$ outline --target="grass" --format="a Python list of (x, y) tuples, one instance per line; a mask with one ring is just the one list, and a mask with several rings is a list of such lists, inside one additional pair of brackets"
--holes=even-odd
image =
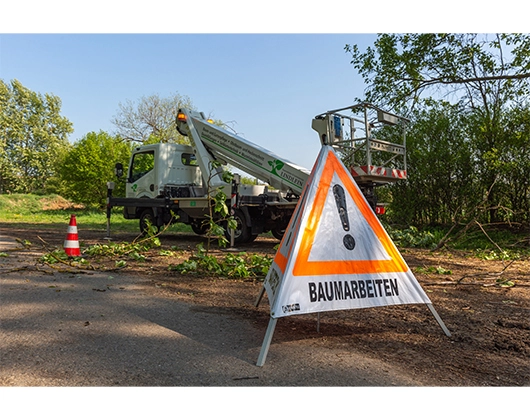
[[(485, 234), (480, 228), (476, 227), (467, 232), (462, 238), (455, 242), (455, 248), (460, 249), (479, 249), (486, 250), (492, 248), (492, 241), (494, 242), (502, 248), (506, 248), (510, 247), (519, 240), (523, 238), (524, 234), (519, 233), (515, 233), (505, 229), (494, 229), (490, 228), (486, 230), (487, 236)], [(526, 235), (528, 238), (528, 233)]]
[[(0, 222), (2, 226), (23, 229), (61, 228), (68, 224), (72, 214), (76, 215), (77, 225), (87, 229), (105, 231), (107, 226), (106, 210), (88, 209), (70, 202), (57, 195), (48, 195), (18, 194), (0, 195)], [(515, 233), (505, 229), (487, 229), (488, 237), (477, 227), (467, 232), (462, 238), (448, 243), (450, 248), (471, 251), (481, 258), (486, 259), (499, 259), (529, 257), (530, 252), (528, 232)], [(387, 227), (389, 234), (398, 246), (431, 249), (440, 241), (448, 230), (440, 228), (419, 230), (413, 227), (400, 230)], [(121, 208), (114, 208), (111, 215), (111, 232), (139, 233), (139, 220), (127, 220), (123, 218)], [(192, 232), (190, 227), (180, 223), (171, 226), (171, 231), (186, 232)], [(500, 247), (501, 251), (492, 241)]]
[[(98, 230), (106, 230), (107, 226), (106, 210), (94, 209), (88, 209), (64, 199), (58, 195), (48, 195), (42, 196), (30, 194), (12, 194), (10, 195), (0, 195), (0, 222), (2, 226), (23, 229), (36, 229), (62, 227), (69, 223), (71, 215), (75, 215), (77, 224), (85, 229)], [(110, 223), (112, 232), (126, 232), (139, 233), (139, 221), (123, 219), (122, 208), (114, 208), (111, 213)], [(171, 229), (175, 231), (191, 232), (191, 228), (178, 222)]]
[[(491, 227), (485, 228), (485, 232), (477, 226), (470, 229), (462, 236), (458, 237), (458, 229), (446, 243), (448, 248), (470, 252), (479, 258), (486, 260), (500, 260), (526, 258), (530, 257), (530, 237), (527, 231), (514, 231), (507, 229), (502, 229)], [(390, 226), (386, 226), (387, 231), (394, 242), (398, 247), (411, 248), (434, 249), (442, 239), (448, 231), (449, 227), (442, 228), (442, 227), (419, 229), (412, 226), (405, 229), (398, 229)]]
[(456, 249), (465, 250), (472, 250), (477, 257), (486, 260), (497, 260), (526, 258), (530, 257), (530, 237), (529, 232), (513, 232), (507, 229), (503, 229), (491, 228), (486, 230), (487, 235), (478, 227), (469, 231), (458, 240), (450, 245)]

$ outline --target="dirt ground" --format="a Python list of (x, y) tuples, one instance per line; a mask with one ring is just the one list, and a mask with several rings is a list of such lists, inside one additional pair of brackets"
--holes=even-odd
[[(426, 379), (437, 386), (530, 386), (530, 258), (514, 261), (506, 268), (509, 262), (491, 261), (475, 258), (466, 253), (449, 250), (438, 252), (413, 249), (401, 249), (402, 254), (431, 300), (435, 308), (452, 334), (450, 338), (445, 335), (425, 305), (408, 305), (322, 313), (318, 324), (316, 314), (286, 317), (279, 320), (273, 337), (306, 340), (313, 346), (331, 349), (338, 355), (353, 349)], [(193, 234), (169, 233), (161, 236), (162, 246), (145, 253), (146, 259), (143, 263), (127, 258), (127, 265), (119, 270), (149, 280), (153, 293), (163, 293), (182, 301), (211, 307), (213, 311), (220, 311), (266, 324), (269, 317), (269, 307), (266, 295), (256, 309), (255, 302), (262, 287), (262, 279), (237, 280), (217, 277), (182, 274), (168, 270), (168, 266), (186, 260), (204, 238)], [(64, 234), (51, 229), (29, 230), (0, 227), (0, 233), (29, 242), (32, 252), (39, 250), (43, 254), (56, 249), (62, 249)], [(238, 247), (237, 252), (243, 252), (274, 256), (278, 240), (260, 236), (254, 243)], [(79, 229), (80, 250), (89, 245), (107, 243), (104, 232)], [(90, 257), (89, 262), (96, 270), (116, 270), (115, 259)], [(76, 270), (65, 264), (41, 265), (34, 261), (37, 268), (45, 270)], [(136, 237), (132, 234), (119, 233), (111, 235), (114, 242), (131, 241)], [(160, 250), (174, 250), (171, 256), (160, 256)], [(502, 287), (499, 280), (514, 282), (512, 287)], [(222, 255), (227, 250), (213, 250)]]

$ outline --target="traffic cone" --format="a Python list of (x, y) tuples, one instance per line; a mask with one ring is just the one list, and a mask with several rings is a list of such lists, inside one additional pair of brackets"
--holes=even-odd
[(65, 253), (69, 256), (80, 256), (80, 249), (79, 245), (77, 229), (76, 220), (76, 216), (71, 214), (71, 217), (67, 232), (66, 238), (64, 242), (64, 249)]

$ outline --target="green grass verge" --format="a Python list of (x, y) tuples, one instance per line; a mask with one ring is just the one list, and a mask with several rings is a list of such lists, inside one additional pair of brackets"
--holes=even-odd
[[(75, 215), (77, 224), (85, 229), (98, 230), (106, 230), (107, 226), (106, 210), (96, 209), (88, 209), (70, 202), (57, 195), (48, 195), (42, 196), (30, 194), (12, 194), (10, 195), (0, 195), (0, 222), (2, 226), (20, 229), (37, 229), (63, 227), (69, 223), (71, 215)], [(123, 219), (122, 208), (113, 208), (110, 219), (112, 231), (139, 233), (139, 221)], [(178, 223), (170, 227), (171, 231), (192, 232), (191, 227)]]
[[(0, 222), (2, 226), (23, 229), (63, 228), (68, 223), (72, 214), (76, 215), (77, 225), (87, 229), (105, 231), (107, 225), (106, 211), (98, 209), (87, 209), (70, 202), (57, 195), (10, 194), (12, 195), (0, 195)], [(448, 241), (449, 248), (471, 251), (482, 259), (500, 259), (530, 257), (530, 248), (528, 244), (528, 232), (514, 232), (504, 229), (487, 229), (488, 237), (477, 227), (470, 230), (456, 241)], [(398, 247), (413, 248), (433, 249), (444, 236), (448, 228), (418, 229), (414, 227), (403, 229), (398, 229), (385, 226), (388, 232)], [(114, 208), (111, 215), (111, 232), (124, 232), (139, 233), (139, 220), (127, 220), (123, 218), (121, 208)], [(171, 232), (192, 232), (191, 227), (178, 223), (170, 227)]]

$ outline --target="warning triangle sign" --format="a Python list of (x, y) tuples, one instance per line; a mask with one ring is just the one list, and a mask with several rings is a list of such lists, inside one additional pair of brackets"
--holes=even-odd
[(271, 303), (271, 317), (275, 318), (292, 315), (326, 311), (412, 303), (431, 303), (348, 171), (330, 146), (323, 146), (264, 282), (264, 287)]

